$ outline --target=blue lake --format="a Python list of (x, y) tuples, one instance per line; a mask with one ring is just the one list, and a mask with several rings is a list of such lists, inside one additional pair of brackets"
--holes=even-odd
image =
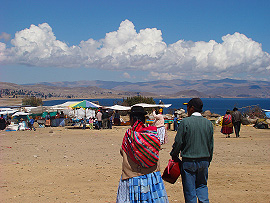
[[(270, 109), (270, 99), (268, 98), (260, 99), (262, 98), (242, 98), (238, 99), (234, 98), (202, 98), (202, 100), (204, 104), (203, 110), (209, 110), (213, 113), (216, 113), (221, 115), (225, 114), (226, 110), (228, 109), (232, 110), (235, 107), (239, 108), (240, 111), (243, 111), (250, 106), (256, 105), (263, 109)], [(184, 108), (186, 111), (186, 106), (182, 103), (187, 102), (191, 99), (189, 98), (177, 98), (175, 99), (161, 99), (164, 104), (172, 104), (172, 106), (168, 109), (164, 109), (164, 113), (168, 113), (169, 109), (175, 109)], [(100, 105), (107, 106), (111, 106), (113, 105), (123, 101), (122, 99), (86, 99), (89, 101), (98, 101)], [(58, 100), (44, 101), (44, 106), (50, 106), (54, 105), (61, 104), (67, 101), (80, 101), (83, 99), (72, 99), (68, 100)], [(158, 99), (154, 99), (156, 103), (160, 103), (159, 102), (160, 99), (156, 98)]]

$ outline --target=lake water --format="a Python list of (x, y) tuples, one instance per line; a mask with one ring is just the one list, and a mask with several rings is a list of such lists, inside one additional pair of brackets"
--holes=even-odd
[[(231, 110), (235, 107), (239, 108), (240, 111), (244, 111), (246, 109), (245, 107), (256, 105), (263, 109), (270, 109), (270, 99), (268, 98), (260, 99), (262, 98), (242, 98), (238, 99), (234, 98), (202, 98), (202, 100), (204, 104), (203, 110), (209, 110), (213, 113), (218, 113), (216, 114), (224, 115), (227, 109)], [(184, 108), (186, 111), (186, 106), (182, 104), (186, 102), (187, 102), (191, 99), (189, 98), (178, 98), (174, 99), (161, 99), (164, 104), (172, 104), (171, 108), (166, 109), (164, 109), (164, 113), (168, 113), (170, 109), (175, 109)], [(122, 99), (86, 99), (89, 101), (98, 101), (100, 105), (107, 106), (111, 106), (113, 105), (123, 101)], [(44, 101), (44, 106), (51, 106), (61, 104), (68, 101), (80, 101), (83, 99), (72, 99), (70, 100), (60, 100)], [(154, 100), (158, 104), (160, 99), (154, 99)]]

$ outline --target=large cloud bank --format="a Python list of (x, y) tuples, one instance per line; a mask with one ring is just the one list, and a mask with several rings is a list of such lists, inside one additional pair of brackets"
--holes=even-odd
[(119, 29), (113, 32), (107, 33), (104, 39), (98, 40), (90, 39), (86, 41), (81, 41), (79, 45), (75, 46), (69, 46), (65, 43), (56, 39), (51, 27), (46, 23), (38, 25), (31, 25), (29, 29), (25, 29), (16, 33), (14, 39), (11, 40), (12, 47), (8, 47), (5, 43), (0, 43), (0, 64), (23, 64), (31, 66), (44, 67), (81, 67), (111, 69), (127, 71), (128, 69), (147, 70), (155, 77), (163, 76), (163, 78), (170, 79), (174, 77), (179, 77), (184, 74), (194, 73), (201, 75), (206, 73), (219, 74), (240, 73), (245, 72), (250, 74), (255, 73), (270, 72), (270, 55), (262, 50), (261, 44), (237, 32), (232, 35), (229, 34), (222, 37), (223, 43), (218, 43), (212, 39), (208, 42), (200, 41), (196, 42), (180, 40), (173, 44), (167, 45), (162, 38), (162, 32), (154, 28), (150, 29), (148, 28), (141, 30), (137, 33), (132, 22), (125, 20), (120, 25)]

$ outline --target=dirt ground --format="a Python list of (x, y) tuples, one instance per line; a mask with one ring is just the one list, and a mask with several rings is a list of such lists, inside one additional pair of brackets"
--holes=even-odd
[[(40, 128), (35, 131), (22, 131), (12, 132), (0, 131), (0, 202), (97, 202), (115, 202), (119, 179), (121, 175), (121, 158), (119, 151), (126, 127), (119, 126), (109, 130), (89, 130), (57, 128)], [(226, 138), (220, 132), (220, 127), (216, 126), (214, 136), (215, 141), (214, 156), (209, 169), (209, 197), (211, 202), (246, 202), (270, 202), (270, 130), (261, 130), (248, 126), (242, 126), (240, 138)], [(170, 202), (184, 202), (180, 177), (174, 185), (164, 182)], [(170, 157), (169, 153), (175, 136), (175, 131), (168, 131), (169, 137), (169, 143), (165, 144), (160, 153), (161, 167), (163, 171)]]

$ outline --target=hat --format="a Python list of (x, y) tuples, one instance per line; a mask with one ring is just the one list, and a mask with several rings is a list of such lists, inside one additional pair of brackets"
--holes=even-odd
[(146, 115), (147, 114), (142, 106), (133, 106), (131, 109), (130, 115), (131, 114), (141, 114)]
[(202, 100), (199, 98), (193, 98), (187, 103), (183, 103), (183, 105), (193, 106), (195, 111), (202, 112), (203, 104)]

